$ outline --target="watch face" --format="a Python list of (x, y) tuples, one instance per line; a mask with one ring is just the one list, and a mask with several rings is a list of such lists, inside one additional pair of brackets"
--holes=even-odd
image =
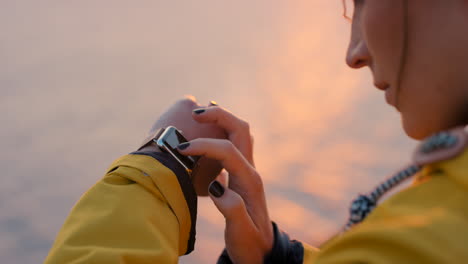
[(174, 129), (169, 129), (172, 131), (168, 131), (171, 133), (167, 133), (167, 134), (164, 138), (165, 141), (171, 148), (176, 149), (178, 145), (182, 143), (187, 142), (187, 140), (182, 136), (178, 130)]
[(174, 127), (169, 126), (164, 132), (158, 140), (157, 144), (168, 152), (180, 163), (189, 171), (193, 170), (198, 159), (198, 157), (189, 156), (185, 156), (179, 153), (177, 149), (178, 145), (187, 141), (183, 135)]

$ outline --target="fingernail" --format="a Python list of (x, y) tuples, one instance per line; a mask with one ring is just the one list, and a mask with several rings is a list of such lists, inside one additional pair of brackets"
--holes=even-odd
[(212, 106), (218, 106), (218, 103), (215, 101), (210, 101), (209, 105)]
[(222, 196), (224, 193), (224, 187), (216, 180), (212, 182), (209, 187), (209, 192), (214, 196), (218, 198)]
[(182, 143), (177, 146), (178, 149), (183, 150), (187, 149), (190, 145), (190, 143), (188, 142), (184, 142), (186, 143)]
[(205, 109), (196, 109), (192, 111), (194, 112), (194, 113), (198, 115), (204, 113), (205, 111)]

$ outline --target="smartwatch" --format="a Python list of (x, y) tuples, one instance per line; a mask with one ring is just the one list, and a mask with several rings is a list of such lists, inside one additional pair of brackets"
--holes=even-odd
[(185, 168), (189, 175), (191, 174), (197, 165), (197, 162), (200, 157), (198, 156), (186, 156), (179, 153), (177, 148), (179, 144), (184, 143), (189, 141), (183, 136), (181, 131), (171, 125), (166, 128), (162, 128), (157, 131), (154, 135), (147, 139), (139, 150), (153, 142), (158, 146), (161, 151), (170, 154), (173, 159)]

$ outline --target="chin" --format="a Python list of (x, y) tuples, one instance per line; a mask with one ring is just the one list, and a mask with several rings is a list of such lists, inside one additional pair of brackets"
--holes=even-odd
[(433, 119), (425, 120), (421, 118), (405, 118), (402, 114), (402, 121), (404, 130), (407, 135), (411, 138), (417, 140), (422, 140), (436, 133), (454, 128), (462, 125), (466, 125), (466, 122), (438, 122)]
[(411, 138), (417, 140), (422, 140), (443, 129), (438, 129), (431, 127), (430, 122), (420, 121), (419, 122), (414, 120), (408, 119), (403, 116), (402, 117), (402, 122), (403, 128), (406, 134)]

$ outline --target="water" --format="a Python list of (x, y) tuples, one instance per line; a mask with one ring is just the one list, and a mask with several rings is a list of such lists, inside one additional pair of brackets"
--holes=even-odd
[[(0, 188), (0, 257), (4, 263), (37, 263), (43, 261), (55, 236), (72, 206), (86, 190), (100, 178), (112, 160), (135, 149), (160, 113), (173, 102), (185, 94), (194, 94), (202, 104), (214, 100), (250, 122), (255, 138), (255, 155), (257, 167), (264, 179), (272, 219), (295, 238), (317, 245), (344, 224), (348, 204), (357, 192), (366, 191), (409, 159), (414, 143), (402, 134), (398, 114), (385, 103), (382, 93), (373, 88), (368, 71), (352, 71), (344, 65), (344, 56), (349, 35), (349, 23), (342, 19), (341, 1), (214, 1), (64, 1), (6, 1), (0, 2), (0, 120), (2, 127), (0, 134), (2, 181)], [(181, 259), (181, 263), (213, 263), (223, 247), (223, 219), (209, 199), (200, 199), (196, 252)]]

